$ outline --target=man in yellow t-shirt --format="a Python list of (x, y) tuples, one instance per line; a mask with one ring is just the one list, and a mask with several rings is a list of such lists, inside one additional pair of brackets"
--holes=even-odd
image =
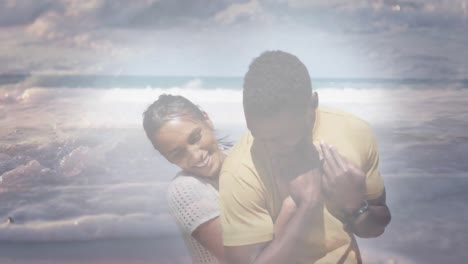
[[(226, 257), (230, 263), (361, 263), (359, 251), (354, 236), (373, 237), (381, 235), (390, 221), (390, 213), (385, 201), (385, 188), (378, 169), (379, 156), (376, 141), (367, 123), (350, 114), (332, 109), (318, 107), (318, 94), (312, 92), (310, 78), (306, 67), (296, 56), (280, 51), (273, 51), (264, 53), (253, 61), (244, 79), (243, 103), (247, 124), (250, 131), (232, 149), (221, 170), (220, 183), (221, 219)], [(293, 201), (289, 218), (278, 220), (278, 213), (287, 201)], [(273, 224), (278, 221), (288, 222), (283, 230), (275, 230)]]

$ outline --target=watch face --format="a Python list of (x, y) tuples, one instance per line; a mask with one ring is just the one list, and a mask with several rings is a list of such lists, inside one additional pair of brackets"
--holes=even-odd
[(369, 206), (367, 201), (365, 199), (364, 201), (364, 205), (358, 210), (357, 214), (359, 215), (367, 211)]

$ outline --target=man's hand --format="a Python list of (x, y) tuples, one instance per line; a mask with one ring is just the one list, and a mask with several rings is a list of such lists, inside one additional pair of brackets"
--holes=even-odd
[(365, 174), (359, 168), (346, 158), (339, 153), (336, 148), (325, 143), (321, 142), (320, 147), (323, 157), (323, 165), (324, 175), (322, 181), (323, 191), (326, 197), (346, 214), (351, 214), (360, 208), (364, 198), (365, 188)]
[(315, 208), (322, 200), (322, 190), (321, 192), (322, 184), (322, 172), (318, 169), (312, 169), (303, 174), (300, 175), (290, 181), (289, 186), (289, 191), (291, 196), (295, 203), (298, 207), (305, 206), (309, 208)]

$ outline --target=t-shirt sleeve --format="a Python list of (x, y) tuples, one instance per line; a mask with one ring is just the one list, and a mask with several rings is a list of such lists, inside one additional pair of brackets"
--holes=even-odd
[(374, 135), (368, 126), (364, 134), (367, 148), (364, 154), (365, 160), (363, 164), (363, 169), (366, 175), (366, 200), (372, 200), (377, 198), (383, 194), (384, 188), (384, 183), (379, 170), (379, 156), (378, 145), (376, 139)]
[(167, 194), (167, 198), (171, 213), (176, 219), (179, 225), (185, 233), (191, 234), (202, 224), (214, 218), (219, 216), (219, 207), (218, 198), (210, 185), (201, 182), (196, 178), (188, 176), (178, 176), (169, 186)]
[(269, 213), (266, 208), (265, 197), (265, 193), (260, 182), (255, 175), (255, 173), (245, 166), (241, 166), (234, 173), (230, 172), (222, 172), (220, 178), (220, 195), (221, 211), (220, 216), (223, 232), (223, 241), (225, 246), (238, 246), (254, 244), (272, 240), (274, 232), (273, 222)]

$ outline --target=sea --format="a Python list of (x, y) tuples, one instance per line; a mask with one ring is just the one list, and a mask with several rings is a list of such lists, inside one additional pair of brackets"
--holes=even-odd
[[(178, 170), (155, 151), (146, 137), (142, 127), (142, 113), (161, 94), (176, 94), (186, 96), (207, 112), (215, 125), (217, 134), (235, 143), (246, 131), (242, 103), (242, 77), (171, 76), (39, 75), (0, 75), (0, 263), (70, 264), (75, 263), (192, 263), (174, 219), (170, 216), (165, 198), (166, 187)], [(383, 235), (377, 238), (358, 240), (365, 263), (468, 263), (468, 224), (468, 80), (394, 79), (334, 79), (312, 78), (313, 90), (318, 93), (320, 104), (353, 113), (369, 123), (377, 137), (380, 155), (380, 170), (386, 186), (387, 201), (393, 219)]]

